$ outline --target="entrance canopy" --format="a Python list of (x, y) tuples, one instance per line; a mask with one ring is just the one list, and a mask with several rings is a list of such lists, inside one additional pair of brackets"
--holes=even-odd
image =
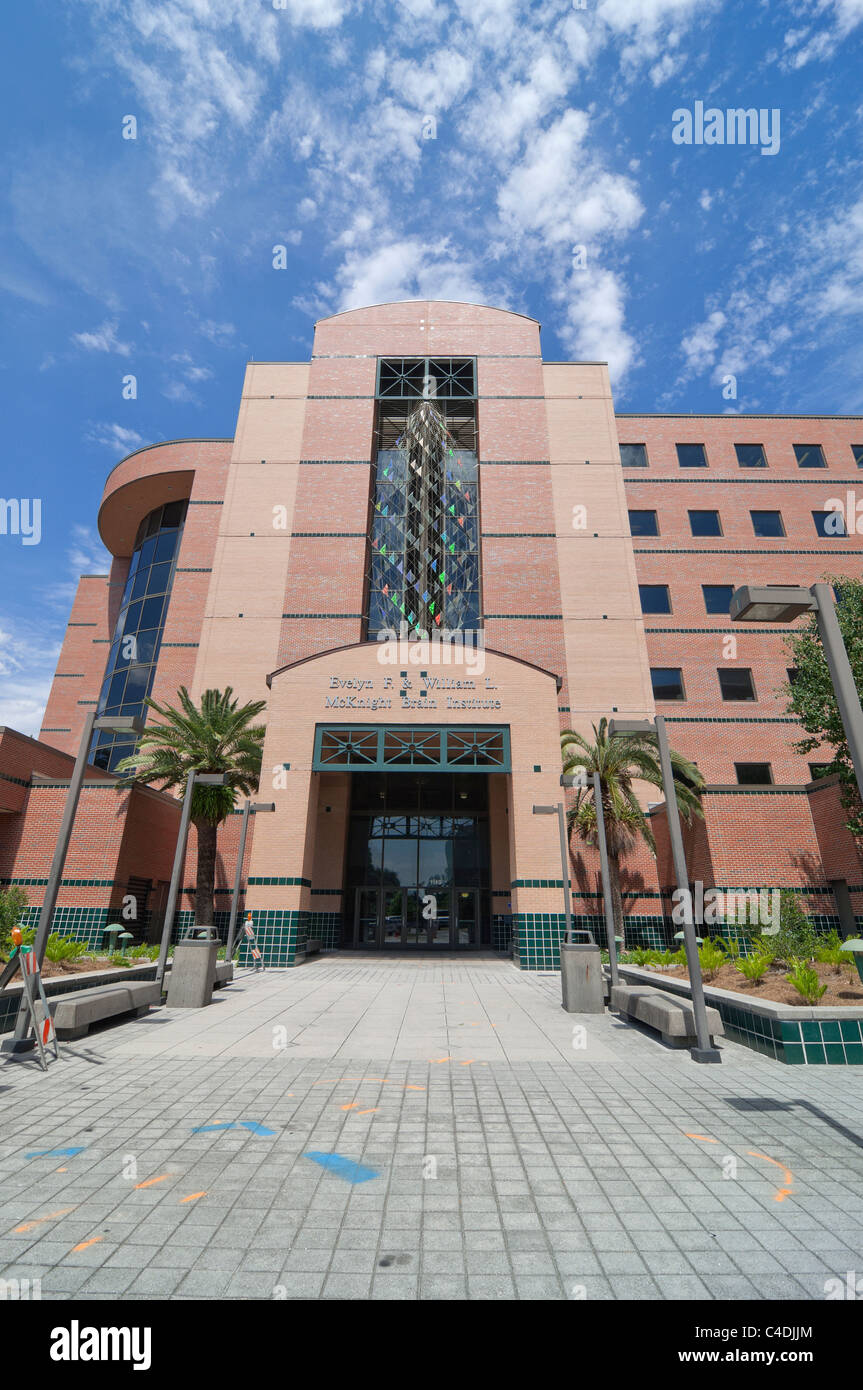
[(316, 725), (313, 762), (313, 771), (326, 771), (359, 769), (385, 771), (407, 770), (419, 767), (442, 772), (509, 772), (511, 767), (509, 728), (504, 725), (459, 726), (351, 725)]

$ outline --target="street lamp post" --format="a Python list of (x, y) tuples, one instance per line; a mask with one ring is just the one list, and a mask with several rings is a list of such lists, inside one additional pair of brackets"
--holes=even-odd
[(241, 831), (232, 897), (231, 912), (225, 954), (226, 963), (231, 962), (234, 946), (234, 941), (238, 910), (242, 871), (249, 819), (250, 815), (276, 811), (275, 803), (253, 803), (247, 798), (244, 806)]
[(225, 785), (227, 778), (226, 774), (205, 774), (193, 770), (188, 773), (169, 890), (168, 899), (165, 910), (159, 956), (155, 978), (157, 983), (161, 983), (164, 977), (171, 932), (179, 890), (179, 882), (185, 857), (186, 844), (195, 784), (210, 785)]
[(563, 880), (565, 913), (565, 944), (572, 944), (572, 916), (567, 848), (567, 840), (564, 803), (559, 803), (553, 806), (542, 806), (534, 805), (532, 809), (534, 814), (543, 815), (558, 815)]
[[(41, 968), (56, 905), (81, 790), (84, 782), (90, 745), (94, 730), (106, 730), (140, 735), (144, 729), (143, 721), (136, 716), (97, 716), (91, 711), (85, 718), (81, 740), (71, 776), (60, 828), (33, 944), (33, 952)], [(26, 1035), (29, 1029), (29, 1017), (23, 996), (18, 1014), (13, 1037), (0, 1044), (0, 1050), (13, 1053), (29, 1051), (34, 1044)]]
[(598, 844), (599, 848), (605, 919), (609, 954), (610, 982), (612, 987), (619, 985), (619, 980), (613, 904), (611, 889), (605, 825), (601, 793), (601, 780), (598, 772), (593, 773), (593, 786), (596, 811)]
[(698, 950), (696, 942), (690, 889), (670, 752), (664, 718), (658, 714), (653, 721), (610, 720), (609, 736), (637, 733), (653, 735), (657, 741), (675, 876), (684, 911), (684, 939), (696, 1033), (696, 1046), (690, 1050), (694, 1061), (704, 1063), (717, 1063), (721, 1061), (719, 1049), (711, 1046)]
[(805, 612), (814, 612), (860, 794), (863, 800), (863, 711), (837, 618), (830, 584), (818, 583), (809, 588), (777, 586), (756, 587), (748, 585), (738, 588), (731, 597), (730, 620), (738, 622), (790, 623)]

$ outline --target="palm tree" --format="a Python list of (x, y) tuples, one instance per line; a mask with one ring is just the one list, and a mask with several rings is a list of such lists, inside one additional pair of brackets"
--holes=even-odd
[[(593, 773), (599, 773), (608, 853), (610, 879), (616, 934), (623, 937), (624, 916), (620, 883), (620, 857), (640, 836), (655, 854), (656, 848), (649, 822), (633, 790), (633, 783), (643, 781), (662, 790), (662, 779), (655, 734), (616, 734), (612, 739), (608, 734), (608, 721), (603, 716), (598, 727), (593, 725), (594, 740), (592, 744), (575, 730), (565, 730), (560, 734), (564, 774), (581, 774), (585, 784), (578, 786), (575, 804), (567, 816), (571, 838), (574, 831), (585, 843), (595, 844), (597, 836), (593, 783)], [(697, 767), (682, 755), (672, 750), (671, 757), (678, 809), (688, 825), (695, 816), (703, 816), (698, 791), (706, 784)]]
[(146, 727), (138, 742), (138, 751), (118, 762), (116, 771), (123, 775), (117, 785), (118, 791), (137, 784), (159, 783), (162, 790), (184, 788), (190, 771), (228, 774), (225, 786), (194, 786), (191, 815), (197, 834), (196, 922), (209, 927), (213, 924), (215, 868), (218, 827), (234, 807), (236, 793), (251, 795), (257, 787), (260, 774), (265, 726), (252, 722), (265, 707), (265, 701), (253, 701), (238, 707), (232, 688), (204, 690), (198, 707), (194, 704), (185, 685), (178, 690), (179, 709), (146, 698), (146, 704), (166, 722)]

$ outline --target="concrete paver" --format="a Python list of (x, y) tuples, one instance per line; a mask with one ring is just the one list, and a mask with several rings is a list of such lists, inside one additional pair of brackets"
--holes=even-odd
[[(787, 1067), (725, 1042), (721, 1066), (703, 1066), (613, 1016), (572, 1016), (561, 1011), (558, 976), (521, 973), (500, 957), (373, 958), (338, 954), (290, 971), (245, 975), (202, 1011), (161, 1011), (68, 1045), (44, 1077), (33, 1064), (7, 1063), (0, 1070), (0, 1278), (40, 1278), (42, 1298), (572, 1299), (821, 1299), (830, 1278), (845, 1279), (863, 1260), (863, 1068)], [(28, 1153), (80, 1146), (83, 1152), (32, 1157)]]

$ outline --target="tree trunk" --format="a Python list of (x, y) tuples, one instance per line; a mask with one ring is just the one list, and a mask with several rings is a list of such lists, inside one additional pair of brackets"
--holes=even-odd
[(197, 878), (195, 894), (195, 915), (196, 925), (212, 927), (214, 919), (214, 892), (217, 834), (217, 826), (210, 821), (196, 818), (194, 822), (197, 833)]
[(619, 859), (617, 853), (608, 852), (609, 873), (614, 919), (614, 933), (621, 938), (621, 949), (625, 949), (624, 915), (620, 879)]

